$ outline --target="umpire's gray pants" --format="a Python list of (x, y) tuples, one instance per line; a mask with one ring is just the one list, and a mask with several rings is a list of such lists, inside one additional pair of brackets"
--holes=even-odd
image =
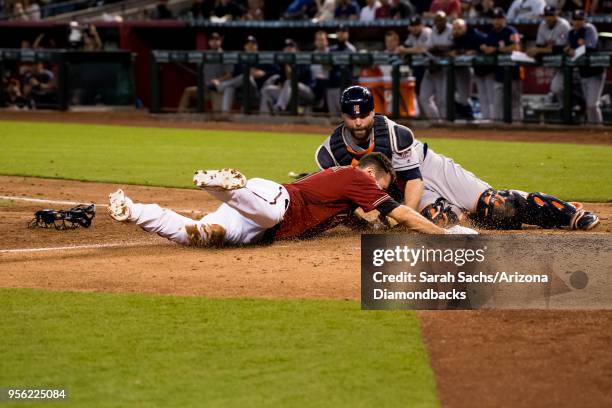
[[(511, 89), (512, 89), (511, 103), (512, 107), (512, 121), (522, 121), (522, 109), (521, 102), (522, 88), (520, 80), (513, 80)], [(494, 81), (494, 89), (495, 97), (493, 107), (493, 119), (500, 121), (504, 119), (504, 102), (505, 98), (504, 91), (504, 85), (502, 82)]]
[(418, 99), (424, 116), (429, 119), (441, 119), (446, 117), (446, 75), (444, 71), (440, 70), (432, 73), (428, 69), (425, 74), (421, 83), (420, 91)]
[(483, 192), (491, 187), (489, 184), (479, 179), (472, 173), (466, 170), (452, 159), (436, 153), (433, 150), (429, 149), (425, 158), (421, 157), (422, 163), (421, 171), (424, 185), (424, 191), (418, 209), (420, 211), (428, 205), (432, 204), (439, 198), (445, 198), (450, 204), (453, 211), (459, 216), (464, 211), (470, 213), (475, 212), (478, 200)]
[(587, 122), (590, 123), (602, 123), (603, 120), (601, 111), (599, 105), (599, 100), (604, 87), (605, 77), (605, 72), (602, 74), (586, 78), (580, 78), (581, 87), (584, 97), (586, 106)]
[(481, 108), (482, 119), (487, 120), (493, 120), (493, 106), (495, 94), (494, 84), (495, 82), (493, 73), (488, 75), (482, 76), (475, 75), (474, 80), (476, 84), (477, 89), (477, 93), (479, 100)]

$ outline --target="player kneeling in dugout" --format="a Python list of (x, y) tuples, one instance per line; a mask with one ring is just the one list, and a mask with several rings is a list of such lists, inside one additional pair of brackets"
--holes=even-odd
[(538, 192), (528, 193), (514, 189), (497, 190), (449, 158), (437, 153), (415, 138), (411, 130), (382, 115), (375, 114), (372, 95), (368, 89), (360, 86), (354, 86), (346, 89), (341, 96), (341, 106), (343, 121), (315, 152), (316, 164), (322, 169), (356, 164), (360, 158), (372, 152), (380, 152), (389, 159), (397, 176), (389, 192), (394, 199), (417, 211), (435, 224), (444, 227), (455, 225), (467, 216), (476, 227), (492, 229), (520, 229), (524, 223), (545, 228), (568, 227), (575, 230), (590, 230), (599, 223), (599, 218), (593, 213), (584, 210), (582, 204), (566, 202), (552, 196)]
[(238, 171), (232, 169), (197, 171), (193, 179), (193, 183), (223, 202), (216, 210), (197, 221), (155, 204), (134, 203), (121, 189), (109, 195), (109, 215), (119, 222), (132, 222), (144, 229), (181, 244), (200, 247), (213, 246), (253, 244), (283, 239), (310, 237), (336, 225), (356, 208), (361, 207), (366, 213), (375, 209), (411, 230), (429, 234), (462, 233), (472, 234), (477, 232), (459, 225), (446, 230), (434, 224), (412, 209), (397, 202), (385, 191), (394, 181), (395, 174), (390, 161), (382, 153), (371, 153), (363, 157), (356, 166), (335, 167), (318, 172), (290, 184), (279, 184), (268, 180), (256, 178), (248, 180)]

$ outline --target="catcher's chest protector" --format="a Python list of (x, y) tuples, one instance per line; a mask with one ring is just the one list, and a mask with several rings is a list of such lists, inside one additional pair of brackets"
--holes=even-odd
[(380, 115), (374, 115), (374, 146), (372, 150), (368, 149), (363, 152), (358, 153), (354, 152), (350, 152), (348, 147), (345, 143), (342, 135), (343, 125), (337, 127), (330, 138), (330, 149), (334, 159), (340, 166), (351, 165), (356, 165), (357, 161), (363, 156), (373, 151), (382, 153), (391, 160), (392, 155), (392, 151), (388, 124), (384, 116)]

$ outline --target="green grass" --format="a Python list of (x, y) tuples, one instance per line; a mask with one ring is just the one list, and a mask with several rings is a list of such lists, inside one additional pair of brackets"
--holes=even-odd
[(254, 176), (286, 181), (288, 171), (315, 170), (314, 150), (322, 140), (322, 136), (295, 134), (289, 136), (279, 133), (211, 131), (180, 129), (164, 129), (91, 125), (0, 122), (0, 174), (34, 176), (181, 187), (192, 187), (191, 179), (195, 169), (233, 167), (238, 168), (250, 177)]
[[(193, 170), (200, 168), (236, 167), (250, 177), (256, 176), (287, 182), (287, 171), (310, 171), (315, 169), (313, 158), (315, 149), (326, 136), (297, 134), (163, 129), (91, 125), (0, 122), (0, 174), (48, 177), (180, 187), (190, 187)], [(429, 143), (432, 149), (448, 156), (497, 188), (513, 188), (529, 191), (542, 191), (567, 199), (590, 201), (612, 201), (612, 147), (607, 146), (431, 139)]]
[(0, 352), (2, 356), (0, 387), (68, 387), (70, 396), (67, 406), (92, 407), (102, 406), (177, 407), (335, 406), (358, 407), (382, 406), (436, 407), (435, 384), (420, 337), (417, 320), (414, 312), (363, 312), (356, 302), (334, 301), (281, 301), (237, 299), (215, 300), (205, 298), (138, 295), (92, 294), (3, 288), (0, 292)]

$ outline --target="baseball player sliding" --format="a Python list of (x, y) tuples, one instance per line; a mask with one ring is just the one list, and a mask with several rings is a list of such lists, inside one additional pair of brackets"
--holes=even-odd
[(580, 203), (569, 203), (549, 195), (537, 192), (527, 193), (516, 190), (496, 190), (449, 158), (436, 153), (425, 144), (415, 139), (410, 129), (396, 123), (382, 115), (375, 114), (373, 99), (369, 90), (360, 86), (346, 88), (341, 97), (341, 106), (343, 121), (318, 149), (315, 155), (316, 162), (321, 169), (350, 165), (371, 152), (380, 152), (390, 159), (397, 176), (396, 181), (388, 191), (395, 199), (416, 210), (437, 225), (444, 226), (456, 224), (467, 214), (476, 225), (483, 228), (500, 229), (520, 229), (523, 224), (536, 225), (545, 228), (568, 227), (572, 229), (589, 230), (598, 225), (599, 219), (595, 214), (585, 211)]
[(414, 210), (397, 202), (385, 191), (394, 181), (395, 175), (390, 161), (381, 152), (363, 156), (356, 166), (335, 167), (318, 172), (290, 184), (279, 184), (272, 181), (256, 178), (248, 180), (239, 172), (232, 169), (197, 171), (193, 179), (193, 183), (223, 202), (216, 210), (197, 221), (155, 204), (136, 204), (120, 190), (110, 194), (108, 212), (113, 219), (122, 222), (133, 222), (145, 230), (159, 235), (180, 244), (198, 247), (251, 244), (276, 240), (312, 236), (338, 224), (339, 216), (352, 213), (355, 208), (360, 207), (367, 212), (375, 209), (411, 230), (429, 234), (460, 233), (477, 233), (469, 228), (456, 226), (447, 230), (435, 225)]

